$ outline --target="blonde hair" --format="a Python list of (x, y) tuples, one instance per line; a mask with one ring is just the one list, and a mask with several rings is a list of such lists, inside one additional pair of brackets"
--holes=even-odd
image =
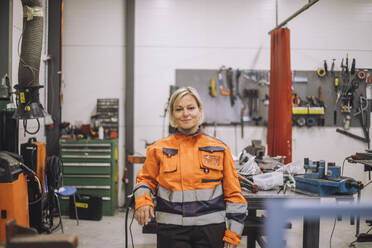
[(191, 95), (196, 101), (198, 106), (201, 111), (201, 117), (200, 117), (198, 125), (201, 125), (204, 119), (204, 115), (202, 109), (202, 103), (199, 94), (195, 88), (191, 87), (184, 87), (175, 91), (170, 98), (168, 105), (169, 121), (171, 126), (176, 128), (177, 126), (174, 119), (173, 113), (175, 104), (179, 102), (181, 98), (187, 95)]

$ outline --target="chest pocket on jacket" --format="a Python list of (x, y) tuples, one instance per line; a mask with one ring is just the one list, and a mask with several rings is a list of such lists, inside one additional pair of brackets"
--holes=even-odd
[(167, 148), (163, 148), (162, 150), (164, 155), (163, 160), (163, 164), (162, 168), (163, 172), (173, 172), (177, 170), (178, 160), (178, 149)]
[(199, 147), (199, 157), (201, 168), (204, 172), (204, 177), (201, 181), (206, 182), (217, 181), (222, 180), (223, 162), (223, 157), (225, 148), (224, 147), (214, 146), (208, 146), (204, 147)]

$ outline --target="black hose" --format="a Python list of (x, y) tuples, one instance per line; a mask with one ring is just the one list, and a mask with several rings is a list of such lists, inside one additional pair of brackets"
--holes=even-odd
[(36, 119), (38, 126), (36, 130), (37, 131), (32, 132), (28, 130), (27, 129), (27, 119), (23, 119), (23, 122), (24, 132), (30, 134), (30, 135), (34, 135), (38, 133), (40, 129), (41, 125), (39, 119)]
[[(43, 33), (43, 16), (33, 16), (31, 20), (27, 20), (27, 16), (23, 18), (23, 23), (22, 42), (20, 58), (19, 66), (18, 75), (19, 84), (21, 88), (39, 85), (39, 72), (41, 56)], [(36, 7), (42, 9), (42, 0), (22, 0), (22, 5), (24, 9), (28, 7), (32, 8)]]

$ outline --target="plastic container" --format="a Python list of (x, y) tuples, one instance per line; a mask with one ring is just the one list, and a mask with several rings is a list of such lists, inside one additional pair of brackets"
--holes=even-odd
[(259, 189), (262, 190), (269, 190), (275, 188), (275, 187), (283, 185), (283, 173), (281, 172), (272, 172), (268, 173), (265, 173), (253, 176), (253, 180), (255, 184), (257, 184)]
[(104, 139), (104, 130), (103, 126), (99, 126), (98, 134), (98, 138), (102, 140)]

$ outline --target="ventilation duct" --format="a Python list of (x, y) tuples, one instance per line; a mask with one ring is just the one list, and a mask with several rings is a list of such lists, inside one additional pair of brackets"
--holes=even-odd
[(47, 116), (39, 100), (39, 89), (43, 87), (43, 86), (39, 84), (39, 73), (41, 56), (43, 33), (43, 17), (42, 0), (21, 0), (23, 8), (23, 24), (22, 41), (18, 75), (19, 84), (13, 87), (17, 90), (18, 107), (12, 118), (21, 119), (33, 119)]

